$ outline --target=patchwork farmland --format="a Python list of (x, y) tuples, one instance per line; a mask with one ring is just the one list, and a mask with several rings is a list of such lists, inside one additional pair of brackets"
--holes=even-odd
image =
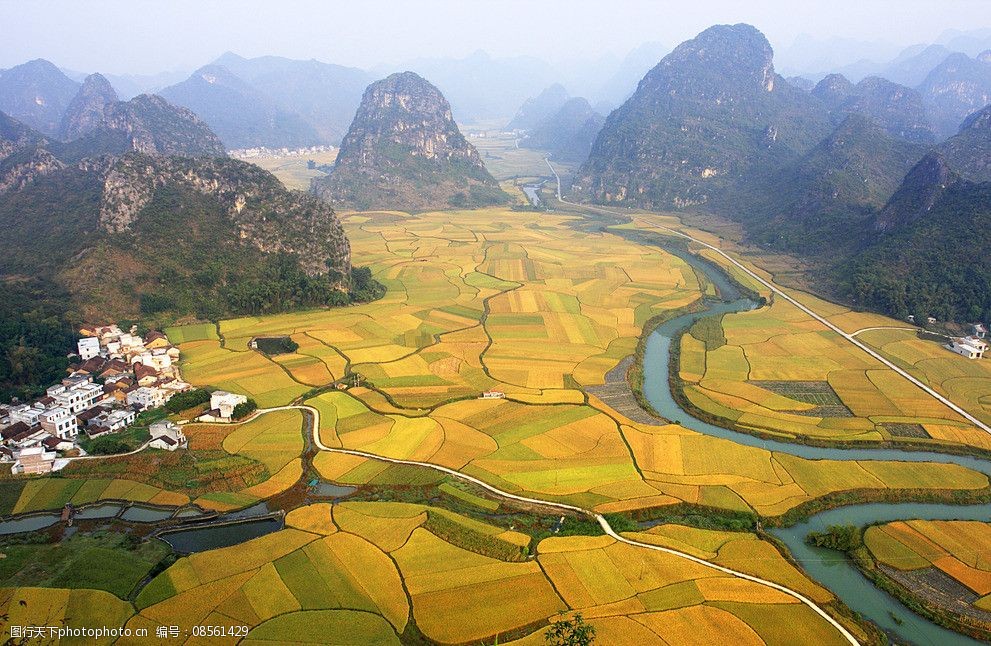
[[(319, 445), (364, 453), (357, 455), (307, 449), (308, 418), (296, 410), (269, 410), (241, 424), (186, 424), (189, 451), (165, 456), (138, 454), (71, 464), (62, 478), (35, 479), (20, 488), (0, 487), (11, 513), (42, 511), (108, 499), (185, 506), (223, 513), (266, 502), (288, 506), (283, 530), (236, 545), (182, 557), (146, 584), (130, 605), (106, 607), (136, 629), (221, 622), (249, 626), (246, 644), (357, 634), (364, 643), (402, 643), (422, 638), (442, 643), (540, 643), (545, 625), (560, 613), (581, 612), (607, 643), (689, 640), (699, 628), (758, 644), (790, 643), (798, 629), (808, 641), (843, 641), (833, 626), (789, 594), (667, 554), (620, 542), (593, 524), (531, 517), (540, 510), (515, 508), (479, 489), (425, 469), (386, 463), (372, 456), (432, 464), (457, 471), (509, 493), (610, 514), (628, 539), (677, 551), (777, 583), (805, 596), (865, 642), (876, 638), (871, 628), (849, 619), (842, 603), (794, 566), (756, 528), (789, 522), (816, 509), (861, 500), (984, 500), (989, 489), (986, 475), (949, 463), (809, 459), (702, 434), (637, 409), (622, 366), (637, 365), (643, 329), (717, 297), (713, 284), (677, 255), (608, 230), (579, 233), (574, 215), (492, 209), (411, 215), (394, 212), (355, 213), (345, 217), (354, 252), (370, 262), (375, 278), (387, 287), (385, 298), (359, 306), (247, 317), (169, 329), (181, 346), (184, 377), (196, 385), (250, 395), (263, 410), (303, 404), (319, 411)], [(886, 440), (906, 426), (922, 428), (931, 442), (974, 442), (975, 431), (936, 402), (906, 395), (896, 376), (784, 301), (754, 311), (701, 320), (681, 337), (678, 371), (691, 404), (736, 426), (792, 438)], [(306, 484), (321, 481), (357, 488), (354, 502), (307, 502)], [(256, 337), (289, 337), (297, 346), (292, 353), (268, 355), (251, 347)], [(33, 594), (29, 588), (8, 588), (8, 607)]]

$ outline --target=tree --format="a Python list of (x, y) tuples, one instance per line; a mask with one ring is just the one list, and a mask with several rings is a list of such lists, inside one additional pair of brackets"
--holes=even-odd
[(174, 395), (165, 405), (166, 411), (170, 413), (178, 413), (202, 404), (209, 402), (211, 398), (211, 393), (204, 389), (196, 389)]
[(585, 623), (581, 613), (577, 613), (571, 618), (567, 620), (561, 612), (561, 618), (552, 623), (551, 627), (545, 632), (545, 639), (547, 643), (556, 646), (587, 646), (593, 643), (596, 631), (594, 627)]
[(806, 542), (814, 546), (832, 549), (843, 552), (849, 552), (861, 546), (862, 540), (860, 529), (852, 525), (830, 525), (825, 532), (812, 532), (808, 534)]
[(240, 420), (249, 415), (257, 409), (257, 403), (252, 399), (248, 397), (247, 402), (237, 404), (233, 410), (233, 418), (236, 420)]

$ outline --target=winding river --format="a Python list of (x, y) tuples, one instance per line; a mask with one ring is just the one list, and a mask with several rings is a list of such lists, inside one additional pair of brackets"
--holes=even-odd
[[(809, 531), (821, 531), (831, 524), (861, 524), (902, 519), (958, 519), (991, 521), (991, 506), (906, 503), (870, 503), (846, 506), (820, 513), (792, 527), (773, 529), (772, 533), (786, 544), (794, 557), (812, 577), (830, 590), (852, 609), (873, 621), (887, 632), (912, 643), (942, 645), (975, 644), (979, 642), (931, 623), (910, 611), (894, 598), (877, 588), (838, 552), (811, 547), (804, 542)], [(684, 250), (664, 247), (703, 273), (716, 285), (723, 300), (709, 303), (704, 311), (682, 315), (659, 326), (647, 340), (643, 363), (645, 397), (660, 415), (697, 432), (730, 440), (737, 443), (811, 459), (854, 460), (888, 460), (954, 463), (991, 476), (991, 462), (973, 457), (891, 449), (851, 449), (816, 447), (767, 439), (713, 425), (698, 419), (682, 408), (673, 398), (668, 377), (671, 343), (692, 323), (702, 317), (751, 310), (758, 304), (741, 296), (741, 292), (718, 266)]]
[[(903, 519), (958, 519), (991, 521), (991, 505), (956, 505), (925, 503), (870, 503), (846, 506), (822, 512), (792, 527), (771, 529), (772, 533), (787, 545), (796, 561), (816, 580), (829, 589), (848, 606), (899, 639), (917, 644), (950, 645), (975, 644), (979, 642), (938, 626), (914, 614), (894, 598), (873, 586), (844, 556), (835, 551), (813, 548), (804, 542), (809, 531), (821, 531), (831, 524), (864, 524)], [(716, 286), (722, 300), (709, 299), (703, 311), (682, 315), (660, 325), (647, 339), (643, 362), (644, 376), (643, 393), (659, 414), (697, 432), (750, 446), (811, 459), (852, 460), (889, 460), (952, 463), (991, 475), (991, 461), (939, 453), (888, 449), (851, 449), (816, 447), (762, 438), (703, 422), (681, 407), (673, 398), (668, 377), (671, 343), (699, 317), (753, 310), (758, 304), (745, 297), (719, 266), (686, 250), (664, 246), (667, 251), (679, 257), (704, 274)], [(181, 552), (193, 552), (238, 543), (281, 528), (282, 520), (263, 516), (270, 510), (265, 502), (253, 507), (221, 516), (221, 524), (183, 526), (163, 533), (162, 537)], [(185, 518), (189, 510), (166, 510), (104, 502), (81, 509), (77, 517), (81, 520), (117, 517), (132, 522), (158, 523), (165, 518)], [(40, 513), (0, 521), (0, 534), (37, 530), (57, 523), (58, 513)], [(353, 489), (312, 482), (315, 494), (335, 498), (348, 495)], [(309, 434), (304, 430), (310, 452)]]

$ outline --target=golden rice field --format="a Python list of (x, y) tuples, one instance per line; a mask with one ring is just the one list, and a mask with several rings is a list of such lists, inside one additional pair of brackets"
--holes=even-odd
[[(686, 503), (774, 518), (823, 497), (854, 491), (898, 498), (920, 492), (976, 492), (988, 489), (987, 476), (952, 464), (809, 460), (704, 435), (661, 420), (652, 425), (628, 419), (587, 391), (634, 350), (648, 320), (697, 303), (714, 289), (678, 257), (607, 232), (577, 232), (568, 225), (572, 216), (491, 209), (411, 215), (392, 212), (355, 213), (344, 219), (354, 254), (389, 290), (380, 301), (349, 307), (242, 318), (168, 330), (180, 347), (185, 380), (250, 395), (264, 408), (302, 401), (320, 411), (320, 438), (327, 445), (454, 468), (510, 492), (579, 505), (608, 514)], [(599, 643), (840, 643), (835, 630), (795, 598), (661, 552), (632, 547), (607, 537), (555, 536), (533, 544), (526, 534), (420, 504), (345, 501), (290, 510), (283, 530), (239, 545), (183, 557), (153, 579), (131, 603), (117, 600), (93, 609), (133, 628), (245, 624), (252, 630), (244, 643), (401, 643), (419, 634), (441, 643), (493, 643), (541, 644), (546, 623), (560, 612), (580, 611), (597, 629)], [(980, 445), (969, 427), (838, 336), (785, 302), (724, 318), (717, 327), (683, 339), (680, 372), (693, 405), (743, 427), (792, 438), (883, 440), (902, 427), (920, 427), (936, 441)], [(243, 507), (285, 491), (303, 476), (301, 413), (279, 410), (218, 433), (216, 426), (188, 425), (191, 446), (253, 463), (265, 478), (196, 495), (194, 503), (217, 511)], [(669, 524), (630, 535), (781, 583), (828, 607), (836, 600), (757, 535), (704, 530)], [(46, 478), (27, 483), (14, 511), (58, 508), (65, 503), (117, 498), (183, 505), (189, 495), (139, 482), (147, 455), (128, 456), (124, 479)], [(354, 485), (424, 484), (439, 481), (432, 471), (322, 451), (312, 465), (327, 480)], [(807, 394), (788, 389), (800, 382), (824, 383), (850, 415), (815, 417)], [(252, 337), (290, 335), (300, 349), (273, 358), (249, 349)], [(58, 590), (40, 611), (70, 621), (74, 592)], [(847, 325), (872, 325), (875, 321), (823, 303), (823, 312)], [(18, 600), (35, 592), (21, 588), (0, 601), (31, 618)], [(340, 389), (329, 387), (355, 372), (363, 383)], [(503, 391), (505, 398), (479, 399), (486, 390)], [(953, 557), (979, 570), (980, 566), (949, 550)]]
[[(773, 297), (768, 290), (714, 252), (705, 248), (700, 254), (725, 268), (737, 281), (770, 300), (770, 304), (752, 311), (726, 315), (721, 320), (723, 338), (714, 344), (689, 333), (681, 338), (679, 374), (687, 401), (696, 408), (739, 429), (783, 438), (819, 441), (896, 442), (949, 446), (962, 445), (991, 450), (991, 437), (910, 382), (786, 300)], [(847, 333), (862, 331), (858, 338), (978, 418), (991, 421), (991, 362), (967, 360), (946, 350), (938, 343), (919, 339), (908, 324), (872, 313), (858, 312), (790, 288), (785, 292)], [(823, 409), (804, 398), (787, 397), (787, 391), (815, 381), (833, 394), (843, 410)], [(655, 223), (680, 230), (676, 219), (651, 216), (648, 220), (637, 219), (637, 226), (659, 232)], [(692, 235), (719, 247), (719, 238), (692, 230)], [(751, 264), (747, 266), (768, 281), (774, 278)]]
[[(991, 628), (991, 561), (986, 546), (991, 543), (991, 524), (977, 521), (951, 521), (909, 520), (892, 522), (868, 527), (864, 533), (863, 542), (875, 563), (879, 565), (887, 578), (893, 579), (913, 595), (921, 595), (929, 604), (943, 609), (962, 618), (966, 624), (975, 625), (987, 633)], [(929, 594), (931, 590), (942, 592), (938, 596)]]
[(189, 497), (183, 493), (167, 491), (157, 487), (126, 479), (101, 479), (37, 478), (27, 482), (12, 510), (14, 514), (62, 508), (68, 503), (78, 506), (105, 500), (115, 500), (171, 506), (180, 506), (189, 503)]
[[(353, 214), (345, 220), (355, 257), (365, 259), (389, 291), (382, 300), (359, 306), (221, 321), (219, 339), (200, 328), (181, 344), (186, 379), (249, 394), (265, 407), (287, 403), (316, 385), (330, 383), (348, 369), (363, 376), (363, 387), (324, 393), (307, 401), (321, 411), (321, 435), (324, 443), (404, 459), (428, 461), (464, 471), (505, 489), (615, 512), (685, 502), (776, 516), (813, 499), (840, 491), (924, 488), (974, 490), (988, 486), (986, 477), (952, 466), (834, 463), (797, 460), (693, 433), (675, 425), (643, 425), (626, 419), (583, 389), (603, 382), (605, 373), (633, 351), (644, 324), (653, 317), (695, 303), (706, 288), (687, 264), (662, 250), (605, 233), (579, 233), (568, 226), (570, 217), (490, 209), (413, 215), (380, 212)], [(325, 478), (353, 484), (402, 483), (410, 471), (345, 455), (318, 455), (315, 464)], [(301, 346), (296, 354), (274, 360), (248, 349), (248, 341), (258, 335), (291, 335)], [(704, 380), (705, 385), (732, 383), (746, 354), (733, 358), (727, 345), (724, 359)], [(864, 421), (852, 417), (819, 433), (869, 434)], [(768, 421), (776, 415), (817, 428), (818, 420), (769, 409)], [(763, 412), (751, 404), (742, 423), (764, 424)], [(478, 393), (492, 389), (506, 392), (506, 399), (481, 400)]]
[[(469, 549), (473, 534), (518, 544), (519, 534), (435, 508), (403, 503), (315, 504), (290, 511), (283, 530), (235, 546), (198, 553), (179, 559), (142, 589), (133, 604), (99, 591), (20, 588), (0, 590), (0, 611), (21, 625), (94, 625), (124, 625), (133, 630), (177, 626), (184, 632), (198, 625), (248, 626), (247, 643), (397, 644), (414, 629), (436, 643), (490, 643), (501, 635), (514, 634), (520, 644), (542, 643), (547, 622), (562, 612), (579, 611), (598, 629), (597, 643), (684, 643), (733, 637), (750, 644), (785, 644), (799, 636), (813, 643), (841, 643), (840, 635), (817, 615), (791, 597), (755, 583), (723, 575), (670, 555), (631, 547), (604, 536), (551, 537), (538, 543), (534, 560), (506, 561)], [(665, 524), (632, 536), (643, 541), (682, 549), (792, 587), (828, 608), (835, 598), (788, 563), (774, 547), (751, 534), (710, 531)], [(428, 530), (427, 517), (439, 511), (463, 530), (456, 539), (445, 540)], [(792, 628), (787, 634), (778, 626), (783, 621)], [(140, 643), (126, 638), (115, 643)]]

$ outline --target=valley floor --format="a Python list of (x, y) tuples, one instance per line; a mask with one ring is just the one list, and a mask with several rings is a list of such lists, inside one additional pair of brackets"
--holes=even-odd
[[(8, 495), (7, 513), (56, 508), (70, 500), (124, 498), (133, 490), (148, 500), (168, 495), (222, 512), (274, 499), (288, 512), (284, 530), (243, 544), (180, 558), (133, 598), (101, 605), (133, 628), (223, 623), (249, 626), (248, 643), (352, 633), (371, 643), (413, 642), (419, 635), (441, 643), (543, 643), (543, 630), (559, 611), (579, 611), (598, 629), (600, 643), (686, 643), (716, 639), (759, 644), (874, 642), (876, 630), (850, 618), (841, 600), (803, 574), (759, 529), (822, 507), (866, 500), (987, 500), (988, 476), (952, 462), (808, 458), (701, 433), (677, 422), (626, 411), (639, 386), (635, 378), (620, 410), (612, 407), (617, 366), (633, 357), (631, 375), (641, 368), (644, 330), (710, 303), (718, 291), (705, 273), (654, 243), (683, 244), (670, 230), (683, 226), (676, 219), (642, 213), (610, 230), (584, 231), (581, 216), (560, 212), (486, 210), (427, 213), (371, 212), (343, 216), (353, 251), (389, 290), (380, 301), (348, 307), (244, 318), (167, 330), (181, 349), (186, 380), (251, 396), (263, 409), (305, 404), (319, 412), (312, 446), (298, 410), (268, 412), (239, 427), (185, 426), (196, 465), (145, 453), (94, 464), (58, 479), (36, 480)], [(696, 325), (678, 341), (677, 387), (691, 406), (724, 425), (783, 439), (918, 445), (926, 449), (977, 450), (990, 448), (986, 432), (884, 363), (890, 361), (983, 420), (980, 383), (961, 391), (948, 375), (960, 368), (953, 357), (924, 358), (933, 348), (887, 329), (863, 333), (863, 342), (889, 359), (880, 360), (719, 254), (688, 244), (769, 304)], [(39, 620), (34, 607), (65, 618), (94, 591), (11, 588), (5, 593), (12, 622)], [(884, 318), (849, 311), (790, 289), (785, 293), (845, 333), (892, 324)], [(300, 483), (321, 480), (355, 486), (363, 500), (302, 503), (290, 494)], [(294, 353), (269, 356), (250, 349), (254, 337), (286, 335), (300, 346)], [(686, 559), (684, 554), (777, 584), (779, 589)], [(237, 478), (190, 478), (199, 465), (225, 471)], [(569, 505), (610, 519), (602, 528)], [(569, 516), (552, 529), (531, 518)], [(691, 235), (717, 248), (719, 239), (694, 230)], [(666, 547), (667, 553), (630, 544), (625, 539)], [(557, 503), (561, 513), (521, 499)], [(491, 487), (518, 498), (492, 495)]]

